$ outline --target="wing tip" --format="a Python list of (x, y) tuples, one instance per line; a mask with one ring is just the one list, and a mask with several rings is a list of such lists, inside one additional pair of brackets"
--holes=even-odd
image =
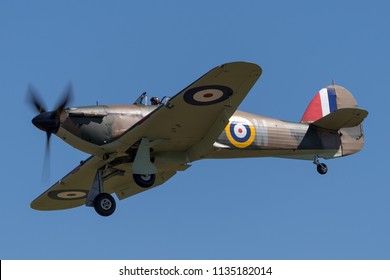
[(252, 68), (254, 68), (250, 70), (253, 71), (260, 71), (261, 74), (262, 72), (262, 68), (257, 64), (252, 62), (246, 61), (231, 61), (233, 62), (228, 62), (220, 65), (218, 68), (223, 68), (231, 66), (236, 67), (244, 67), (245, 69)]

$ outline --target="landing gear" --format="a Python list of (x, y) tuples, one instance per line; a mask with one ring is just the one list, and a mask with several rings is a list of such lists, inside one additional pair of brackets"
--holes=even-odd
[(318, 166), (317, 164), (317, 170), (319, 174), (323, 175), (327, 173), (328, 169), (326, 164), (322, 163), (321, 162)]
[(103, 169), (99, 169), (96, 173), (95, 177), (90, 190), (87, 197), (86, 202), (86, 206), (93, 207), (98, 214), (102, 216), (109, 216), (113, 214), (116, 208), (116, 203), (114, 198), (109, 194), (104, 192), (102, 176), (103, 172)]
[(155, 145), (161, 143), (164, 139), (156, 139), (152, 141), (146, 138), (142, 138), (139, 144), (132, 166), (133, 179), (137, 185), (143, 188), (149, 188), (154, 184), (156, 179), (157, 169), (153, 162), (151, 155), (151, 148)]
[(95, 197), (93, 204), (94, 208), (97, 213), (102, 216), (109, 216), (114, 213), (114, 212), (116, 208), (116, 203), (114, 199), (110, 194), (105, 193), (101, 193)]
[(328, 168), (326, 164), (322, 163), (319, 161), (319, 157), (317, 156), (316, 155), (313, 161), (313, 165), (314, 163), (317, 167), (317, 172), (322, 175), (326, 174), (328, 170)]
[(137, 185), (143, 188), (148, 188), (152, 186), (155, 182), (156, 177), (155, 174), (149, 174), (145, 175), (141, 174), (133, 174), (133, 178)]

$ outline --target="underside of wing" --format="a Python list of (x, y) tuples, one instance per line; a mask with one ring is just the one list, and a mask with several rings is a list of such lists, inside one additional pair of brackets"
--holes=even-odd
[(166, 103), (162, 105), (131, 128), (115, 142), (105, 145), (104, 149), (108, 151), (125, 152), (133, 145), (143, 137), (152, 140), (159, 139), (159, 144), (152, 148), (157, 152), (164, 152), (187, 151), (191, 161), (199, 159), (212, 149), (212, 145), (227, 124), (229, 119), (260, 76), (262, 71), (258, 65), (245, 62), (235, 62), (222, 65), (213, 69), (173, 97)]
[(56, 210), (72, 208), (78, 206), (85, 205), (88, 194), (90, 190), (96, 174), (98, 170), (104, 167), (102, 176), (104, 188), (104, 192), (110, 194), (115, 193), (119, 199), (123, 199), (160, 185), (176, 174), (176, 170), (165, 170), (157, 173), (155, 182), (153, 186), (148, 188), (142, 188), (135, 183), (132, 176), (132, 169), (131, 164), (127, 160), (117, 159), (113, 162), (109, 164), (96, 157), (91, 157), (75, 168), (62, 179), (56, 183), (31, 203), (31, 208), (38, 210)]
[(31, 203), (31, 208), (38, 210), (56, 210), (76, 207), (84, 204), (96, 172), (99, 167), (99, 159), (96, 157), (90, 157), (89, 159), (79, 165), (37, 198)]

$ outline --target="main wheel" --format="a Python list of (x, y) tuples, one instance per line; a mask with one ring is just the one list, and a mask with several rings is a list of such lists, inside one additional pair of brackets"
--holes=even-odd
[(146, 174), (148, 175), (140, 174), (133, 174), (133, 178), (137, 185), (143, 188), (148, 188), (152, 186), (155, 182), (155, 178), (156, 178), (155, 174)]
[(317, 170), (319, 174), (323, 175), (327, 173), (328, 169), (326, 165), (327, 164), (321, 163), (317, 165)]
[(105, 193), (100, 193), (102, 194), (97, 195), (94, 201), (94, 208), (97, 213), (102, 216), (109, 216), (113, 214), (116, 208), (116, 203), (114, 198), (109, 194)]

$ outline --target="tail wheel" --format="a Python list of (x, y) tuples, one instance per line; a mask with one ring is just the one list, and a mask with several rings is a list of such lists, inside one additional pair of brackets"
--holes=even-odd
[(105, 193), (100, 193), (102, 194), (97, 195), (94, 201), (94, 208), (97, 213), (102, 216), (109, 216), (113, 214), (116, 208), (116, 203), (114, 198), (109, 194)]
[(325, 165), (327, 164), (321, 163), (320, 162), (317, 166), (317, 170), (319, 174), (323, 175), (327, 173), (328, 169), (329, 168)]
[(141, 174), (133, 174), (133, 178), (137, 185), (143, 188), (148, 188), (152, 186), (155, 182), (156, 177), (155, 174), (145, 174), (147, 175)]

